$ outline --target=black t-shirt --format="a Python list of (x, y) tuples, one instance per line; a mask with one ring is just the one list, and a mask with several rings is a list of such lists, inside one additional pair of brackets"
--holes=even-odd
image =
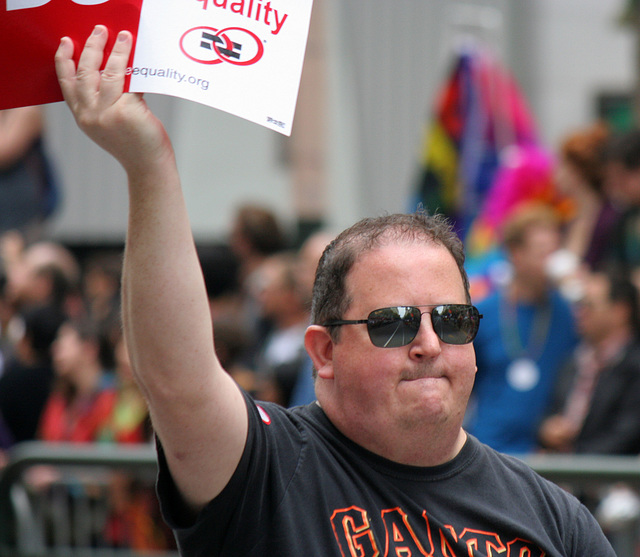
[(158, 491), (165, 519), (174, 530), (183, 556), (219, 556), (268, 557), (303, 556), (370, 557), (386, 555), (419, 556), (477, 556), (481, 555), (530, 556), (616, 556), (593, 517), (575, 498), (539, 476), (519, 460), (499, 454), (470, 436), (460, 453), (451, 462), (435, 467), (423, 468), (397, 464), (369, 452), (347, 439), (333, 426), (317, 403), (289, 410), (269, 403), (255, 403), (247, 397), (250, 424), (246, 447), (239, 466), (223, 492), (203, 509), (194, 523), (186, 523), (180, 512), (181, 505), (159, 444)]

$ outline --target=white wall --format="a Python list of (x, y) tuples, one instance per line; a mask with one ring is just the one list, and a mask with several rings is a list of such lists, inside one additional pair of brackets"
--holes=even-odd
[(511, 57), (514, 71), (528, 96), (537, 118), (542, 137), (550, 146), (555, 147), (568, 130), (590, 123), (595, 116), (597, 94), (601, 92), (629, 92), (634, 85), (634, 61), (635, 40), (630, 31), (619, 24), (619, 17), (627, 0), (513, 0), (510, 26), (511, 42), (516, 50)]
[(289, 176), (278, 155), (281, 137), (275, 132), (229, 115), (191, 102), (178, 101), (171, 136), (175, 143), (177, 160), (195, 236), (202, 239), (223, 235), (229, 230), (234, 211), (238, 204), (247, 201), (257, 202), (271, 207), (287, 222), (293, 219)]

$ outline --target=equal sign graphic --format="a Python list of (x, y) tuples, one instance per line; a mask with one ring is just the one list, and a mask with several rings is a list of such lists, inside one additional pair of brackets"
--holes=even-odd
[(213, 50), (213, 42), (217, 43), (221, 45), (217, 50), (220, 53), (230, 58), (240, 59), (240, 52), (242, 49), (242, 45), (232, 41), (233, 49), (231, 50), (223, 47), (227, 43), (217, 35), (206, 32), (202, 32), (202, 39), (200, 45), (201, 47), (209, 50)]

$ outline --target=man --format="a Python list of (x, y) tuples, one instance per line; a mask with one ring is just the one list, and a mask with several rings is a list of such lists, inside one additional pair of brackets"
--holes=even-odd
[(63, 93), (81, 127), (119, 160), (128, 173), (131, 204), (123, 282), (124, 321), (133, 367), (148, 401), (159, 444), (159, 491), (166, 517), (176, 531), (183, 555), (241, 555), (245, 556), (425, 554), (477, 555), (508, 551), (520, 555), (615, 555), (587, 510), (561, 490), (538, 477), (518, 461), (501, 456), (467, 436), (460, 426), (476, 371), (472, 341), (480, 321), (476, 309), (470, 306), (461, 245), (439, 218), (397, 216), (363, 222), (343, 234), (324, 255), (314, 290), (313, 323), (304, 340), (317, 372), (316, 389), (319, 402), (293, 411), (274, 405), (259, 406), (242, 393), (217, 362), (211, 340), (211, 321), (171, 145), (158, 120), (149, 112), (140, 95), (122, 95), (122, 85), (132, 42), (131, 33), (120, 32), (102, 75), (98, 72), (107, 35), (106, 29), (99, 25), (88, 39), (76, 72), (71, 39), (63, 38), (55, 59)]
[(503, 244), (512, 269), (511, 280), (478, 305), (479, 311), (485, 315), (483, 326), (475, 342), (478, 370), (473, 396), (475, 408), (469, 415), (466, 424), (472, 434), (498, 451), (514, 454), (529, 453), (535, 449), (539, 424), (549, 403), (558, 370), (570, 356), (577, 342), (570, 307), (547, 277), (547, 260), (560, 246), (560, 232), (559, 221), (553, 210), (544, 206), (534, 205), (521, 208), (507, 220), (503, 229)]
[[(607, 146), (604, 153), (605, 165), (605, 191), (615, 205), (622, 209), (622, 215), (615, 230), (610, 252), (614, 262), (623, 265), (630, 271), (640, 269), (640, 129), (633, 129), (624, 133), (614, 135)], [(633, 278), (636, 284), (640, 284), (640, 274)]]
[[(315, 273), (320, 259), (325, 248), (335, 236), (326, 230), (319, 230), (310, 235), (304, 242), (298, 252), (297, 282), (301, 286), (306, 306), (310, 308), (312, 299), (313, 286), (315, 279)], [(301, 371), (296, 380), (288, 406), (297, 406), (307, 404), (316, 401), (314, 380), (312, 376), (313, 364), (307, 353)]]
[(584, 278), (584, 295), (576, 307), (577, 324), (582, 340), (571, 361), (560, 376), (549, 415), (543, 422), (539, 434), (542, 445), (551, 451), (599, 454), (625, 454), (636, 455), (640, 453), (640, 345), (638, 341), (638, 296), (635, 288), (629, 280), (616, 274), (600, 272)]
[(260, 314), (270, 326), (264, 339), (260, 344), (255, 367), (258, 376), (270, 384), (274, 390), (272, 399), (288, 407), (293, 388), (307, 358), (304, 348), (305, 331), (309, 323), (309, 308), (306, 302), (306, 297), (298, 278), (298, 265), (296, 253), (284, 252), (267, 257), (256, 271), (256, 297)]

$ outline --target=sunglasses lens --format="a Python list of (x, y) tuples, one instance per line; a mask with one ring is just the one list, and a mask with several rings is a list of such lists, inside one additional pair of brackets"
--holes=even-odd
[(444, 305), (434, 308), (431, 314), (434, 329), (439, 338), (444, 342), (450, 344), (458, 345), (470, 343), (475, 337), (478, 331), (480, 318), (479, 314), (476, 308), (472, 306), (462, 305)]
[[(407, 306), (398, 306), (375, 310), (368, 315), (367, 328), (371, 341), (376, 347), (387, 348), (401, 347), (407, 345), (413, 341), (419, 331), (422, 313), (419, 307)], [(473, 306), (458, 304), (435, 306), (430, 313), (434, 330), (437, 336), (446, 344), (460, 345), (472, 342), (478, 332), (480, 317), (477, 309)]]
[(409, 344), (415, 337), (420, 327), (421, 313), (419, 309), (414, 307), (399, 306), (375, 310), (369, 315), (367, 325), (368, 331), (371, 341), (376, 347), (387, 348), (400, 347)]

